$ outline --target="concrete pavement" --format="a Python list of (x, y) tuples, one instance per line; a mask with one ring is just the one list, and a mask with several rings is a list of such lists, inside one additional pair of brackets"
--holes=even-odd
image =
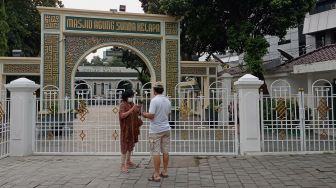
[(163, 187), (167, 188), (188, 187), (196, 188), (201, 187), (290, 187), (336, 187), (336, 154), (315, 154), (311, 155), (288, 155), (266, 156), (247, 156), (243, 157), (225, 156), (172, 156), (169, 171), (169, 177), (162, 180), (160, 183), (150, 182), (147, 179), (153, 171), (149, 156), (140, 157), (135, 155), (134, 160), (141, 167), (134, 169), (130, 169), (129, 174), (119, 174), (119, 157), (115, 156), (40, 156), (18, 157), (10, 157), (0, 160), (0, 187), (50, 188), (57, 187), (97, 187), (101, 188), (134, 187), (138, 188), (147, 187)]

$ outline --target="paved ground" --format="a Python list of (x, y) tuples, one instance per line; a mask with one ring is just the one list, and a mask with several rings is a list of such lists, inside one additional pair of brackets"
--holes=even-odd
[(336, 154), (318, 154), (313, 155), (252, 156), (242, 157), (221, 156), (203, 157), (181, 156), (172, 157), (169, 172), (169, 178), (163, 179), (160, 183), (148, 182), (147, 179), (152, 172), (152, 166), (148, 157), (134, 157), (135, 162), (143, 166), (136, 169), (131, 169), (129, 174), (119, 174), (119, 158), (114, 156), (42, 156), (20, 157), (10, 157), (0, 160), (0, 187), (36, 187), (41, 188), (48, 187), (97, 187), (102, 188), (113, 187), (134, 187), (138, 188), (145, 187), (190, 187), (194, 188), (201, 187), (305, 187), (336, 187)]

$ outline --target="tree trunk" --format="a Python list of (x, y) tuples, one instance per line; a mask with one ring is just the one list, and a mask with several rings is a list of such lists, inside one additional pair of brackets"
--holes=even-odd
[(265, 81), (265, 80), (263, 73), (255, 73), (254, 76), (258, 77), (258, 79), (262, 80), (263, 82), (264, 80), (264, 82), (259, 89), (263, 91), (263, 94), (268, 95), (269, 95), (269, 93), (267, 85)]

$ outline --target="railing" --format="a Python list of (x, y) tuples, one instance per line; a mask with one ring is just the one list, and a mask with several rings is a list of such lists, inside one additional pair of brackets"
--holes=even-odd
[(312, 86), (312, 94), (305, 94), (303, 90), (300, 90), (298, 94), (290, 94), (290, 84), (285, 84), (285, 87), (277, 87), (278, 92), (274, 93), (270, 96), (265, 96), (261, 93), (260, 107), (261, 111), (261, 136), (262, 152), (286, 152), (290, 153), (305, 152), (334, 152), (336, 148), (336, 119), (335, 121), (336, 110), (335, 106), (336, 102), (336, 95), (333, 95), (332, 91), (333, 91), (331, 84), (325, 80), (317, 80)]
[[(113, 98), (107, 99), (82, 99), (51, 99), (37, 100), (37, 112), (35, 132), (34, 153), (39, 154), (83, 154), (102, 155), (107, 154), (120, 155), (120, 140), (119, 109), (120, 99)], [(208, 155), (237, 154), (238, 149), (237, 124), (237, 115), (236, 110), (237, 96), (214, 96), (207, 98), (200, 96), (190, 96), (187, 98), (171, 98), (172, 108), (169, 121), (171, 126), (171, 146), (170, 150), (171, 154), (180, 154), (197, 155), (201, 154)], [(134, 154), (149, 154), (148, 137), (149, 121), (144, 119), (144, 125), (140, 128), (139, 142), (135, 145)], [(150, 95), (138, 98), (137, 102), (142, 102), (142, 109), (145, 110), (149, 109)], [(43, 109), (39, 109), (40, 106), (46, 107)], [(40, 105), (41, 101), (45, 105)]]
[(7, 99), (1, 99), (0, 104), (0, 159), (8, 156), (10, 152), (10, 136), (9, 111), (10, 101)]

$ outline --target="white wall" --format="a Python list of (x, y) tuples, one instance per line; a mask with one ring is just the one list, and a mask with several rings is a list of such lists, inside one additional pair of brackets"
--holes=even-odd
[(265, 38), (269, 43), (268, 53), (264, 56), (263, 60), (266, 61), (272, 60), (273, 59), (280, 58), (280, 54), (277, 49), (279, 49), (278, 48), (283, 50), (295, 57), (298, 57), (299, 55), (299, 45), (298, 32), (298, 28), (288, 29), (286, 36), (285, 34), (284, 40), (290, 40), (291, 42), (287, 44), (279, 45), (278, 46), (279, 38), (280, 37), (272, 36), (265, 36)]
[(273, 77), (270, 78), (266, 76), (266, 83), (270, 91), (271, 84), (278, 79), (281, 79), (286, 81), (290, 84), (291, 88), (291, 91), (293, 94), (298, 93), (299, 89), (299, 88), (303, 88), (306, 94), (307, 92), (308, 94), (309, 82), (309, 78), (311, 78), (311, 83), (312, 85), (314, 81), (321, 79), (325, 79), (332, 83), (334, 78), (335, 80), (336, 78), (336, 71), (331, 71), (327, 72), (322, 72), (311, 74), (290, 74), (289, 76), (285, 76)]

